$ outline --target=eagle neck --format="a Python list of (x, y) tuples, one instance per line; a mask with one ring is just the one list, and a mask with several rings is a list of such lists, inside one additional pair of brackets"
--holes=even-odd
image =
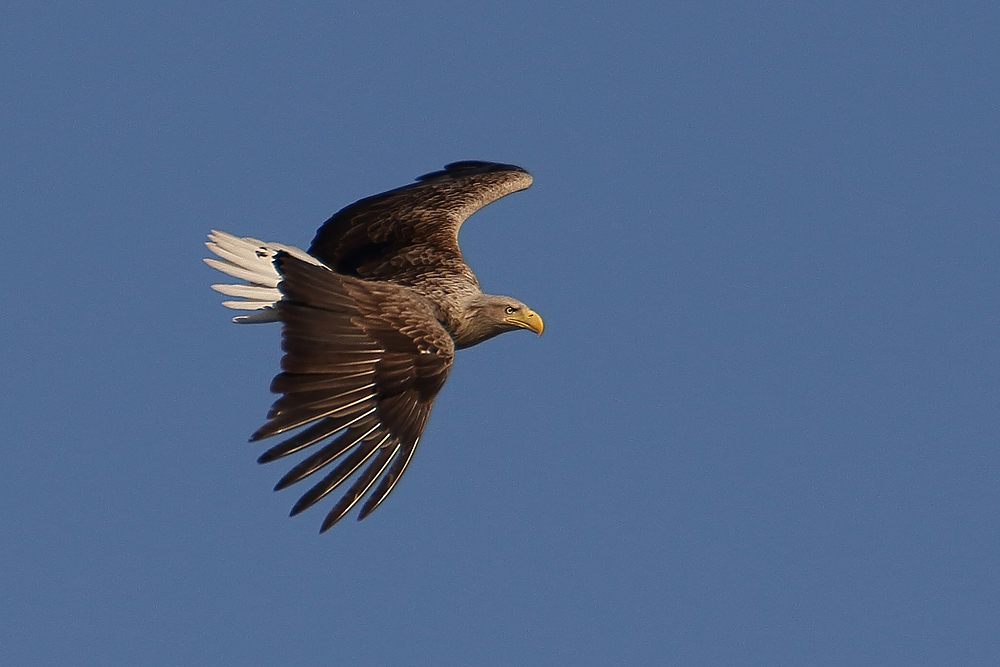
[(463, 300), (459, 308), (452, 311), (453, 317), (447, 322), (443, 322), (455, 341), (456, 347), (460, 349), (473, 346), (508, 330), (510, 327), (489, 317), (484, 307), (497, 297), (480, 293)]

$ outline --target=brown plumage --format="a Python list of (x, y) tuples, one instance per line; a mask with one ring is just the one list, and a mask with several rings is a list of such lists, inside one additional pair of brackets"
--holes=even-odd
[(321, 524), (325, 532), (371, 490), (358, 515), (362, 520), (383, 501), (404, 472), (417, 445), (434, 399), (447, 377), (457, 348), (467, 347), (504, 332), (523, 327), (541, 334), (541, 317), (511, 297), (484, 294), (458, 248), (458, 230), (467, 217), (486, 204), (530, 185), (532, 176), (517, 166), (470, 161), (448, 164), (443, 170), (420, 177), (416, 183), (361, 200), (337, 212), (319, 229), (307, 253), (296, 248), (213, 232), (207, 245), (220, 259), (205, 259), (211, 266), (251, 284), (213, 286), (219, 291), (245, 300), (223, 302), (230, 307), (258, 311), (235, 320), (241, 322), (281, 321), (284, 356), (270, 389), (282, 395), (272, 406), (266, 423), (251, 436), (254, 441), (302, 428), (299, 432), (267, 450), (258, 460), (263, 464), (313, 446), (315, 450), (291, 469), (276, 485), (279, 490), (340, 461), (293, 506), (293, 516), (317, 502), (363, 468)]

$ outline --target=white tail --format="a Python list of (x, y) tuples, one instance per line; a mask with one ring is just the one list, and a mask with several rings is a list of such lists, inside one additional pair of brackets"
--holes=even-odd
[(220, 259), (204, 258), (206, 264), (232, 277), (246, 281), (250, 284), (213, 284), (212, 288), (225, 295), (242, 299), (222, 301), (224, 306), (239, 310), (253, 310), (258, 312), (248, 315), (234, 317), (233, 321), (239, 323), (252, 323), (277, 321), (273, 306), (282, 296), (277, 287), (281, 279), (273, 263), (273, 257), (279, 251), (284, 251), (296, 258), (323, 267), (322, 262), (298, 248), (277, 243), (264, 242), (250, 237), (238, 237), (214, 229), (208, 236), (207, 248)]

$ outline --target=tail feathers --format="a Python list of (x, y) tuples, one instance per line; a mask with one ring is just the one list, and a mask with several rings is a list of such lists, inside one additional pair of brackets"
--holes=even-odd
[(302, 261), (322, 266), (320, 261), (298, 248), (276, 243), (265, 242), (249, 237), (238, 237), (214, 229), (208, 236), (207, 248), (220, 259), (204, 258), (206, 264), (232, 277), (245, 281), (250, 284), (216, 284), (211, 287), (226, 296), (238, 297), (242, 300), (228, 300), (222, 302), (224, 306), (234, 309), (259, 311), (252, 314), (235, 317), (233, 322), (244, 323), (277, 321), (273, 306), (282, 296), (277, 287), (282, 278), (273, 264), (273, 257), (279, 251), (284, 251)]

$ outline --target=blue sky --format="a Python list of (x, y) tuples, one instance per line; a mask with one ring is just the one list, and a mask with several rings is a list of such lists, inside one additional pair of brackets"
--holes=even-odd
[[(1000, 11), (994, 3), (458, 3), (16, 3), (0, 27), (0, 183), (7, 289), (2, 414), (4, 432), (0, 663), (20, 665), (335, 664), (350, 665), (996, 665), (1000, 659), (998, 435), (1000, 431), (1000, 195)], [(341, 206), (462, 158), (513, 162), (532, 171), (536, 184), (477, 213), (462, 230), (463, 251), (486, 289), (519, 297), (545, 317), (546, 335), (509, 334), (459, 354), (407, 475), (375, 514), (318, 536), (321, 509), (288, 520), (295, 493), (270, 491), (285, 468), (254, 463), (264, 447), (245, 443), (273, 400), (266, 388), (280, 358), (277, 327), (236, 327), (209, 286), (218, 276), (201, 262), (210, 228), (306, 246), (318, 225)]]

